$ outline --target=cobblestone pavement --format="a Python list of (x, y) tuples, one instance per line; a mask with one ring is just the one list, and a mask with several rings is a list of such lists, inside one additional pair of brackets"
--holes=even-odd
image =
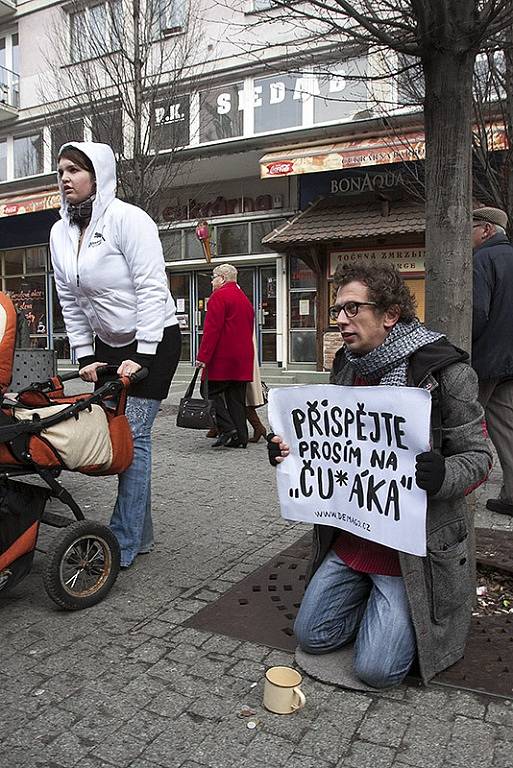
[[(303, 686), (308, 706), (292, 716), (274, 716), (261, 708), (263, 671), (269, 665), (294, 662), (291, 654), (182, 627), (184, 620), (301, 536), (306, 526), (287, 524), (279, 518), (272, 469), (267, 465), (263, 443), (240, 450), (215, 451), (203, 434), (176, 429), (174, 411), (178, 390), (177, 386), (156, 420), (153, 505), (157, 534), (156, 551), (138, 559), (134, 568), (121, 573), (110, 595), (97, 607), (76, 613), (59, 612), (47, 597), (40, 582), (44, 556), (37, 553), (31, 574), (0, 602), (1, 622), (0, 767), (31, 766), (93, 768), (261, 768), (285, 765), (289, 768), (473, 768), (510, 768), (513, 764), (513, 702), (448, 689), (404, 687), (378, 694), (348, 692), (306, 679)], [(89, 516), (107, 522), (115, 494), (115, 479), (94, 479), (68, 474), (64, 479)], [(497, 471), (488, 487), (477, 494), (477, 524), (513, 528), (513, 521), (484, 512), (484, 500), (497, 489)], [(238, 715), (243, 703), (257, 709), (257, 727), (252, 731)], [(43, 543), (56, 532), (47, 529), (39, 539)]]

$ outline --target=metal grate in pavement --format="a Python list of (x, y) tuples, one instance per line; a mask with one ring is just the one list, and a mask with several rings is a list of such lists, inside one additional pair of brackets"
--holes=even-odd
[(311, 534), (307, 534), (288, 548), (273, 558), (266, 564), (235, 585), (214, 602), (205, 607), (185, 622), (185, 626), (229, 636), (283, 650), (293, 652), (297, 644), (293, 635), (292, 626), (304, 592), (305, 577), (310, 549)]
[(481, 528), (476, 528), (476, 554), (477, 562), (485, 566), (501, 570), (509, 573), (513, 573), (513, 532), (493, 529)]
[[(231, 588), (216, 601), (211, 603), (185, 622), (185, 626), (220, 634), (290, 652), (295, 651), (296, 643), (292, 628), (303, 594), (311, 540), (310, 532)], [(513, 615), (473, 617), (470, 637), (464, 658), (434, 679), (434, 684), (459, 688), (513, 698)], [(508, 550), (511, 545), (511, 533), (476, 529), (479, 563), (486, 554), (486, 565), (496, 568), (502, 568), (495, 556), (507, 561)]]
[(479, 618), (473, 617), (470, 636), (466, 648), (464, 658), (445, 671), (437, 675), (432, 682), (441, 685), (513, 698), (513, 617), (505, 616), (488, 616)]

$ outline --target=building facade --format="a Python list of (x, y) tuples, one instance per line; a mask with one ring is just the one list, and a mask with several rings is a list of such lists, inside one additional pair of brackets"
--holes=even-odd
[[(229, 262), (237, 265), (241, 285), (255, 306), (257, 339), (261, 361), (271, 366), (324, 369), (338, 340), (326, 311), (331, 301), (329, 282), (337, 261), (361, 257), (396, 262), (412, 281), (422, 313), (424, 225), (419, 182), (424, 148), (422, 126), (415, 111), (398, 111), (383, 126), (381, 102), (389, 104), (395, 92), (393, 83), (374, 85), (379, 59), (354, 49), (309, 51), (294, 31), (265, 22), (266, 0), (230, 0), (203, 11), (200, 1), (194, 7), (196, 29), (202, 28), (181, 85), (170, 90), (171, 75), (162, 79), (147, 111), (147, 127), (160, 151), (154, 177), (158, 190), (158, 220), (172, 293), (175, 297), (184, 340), (182, 359), (193, 361), (201, 336), (210, 288), (210, 273), (214, 263)], [(131, 140), (130, 115), (111, 83), (90, 113), (63, 95), (60, 85), (67, 78), (84, 76), (83, 60), (97, 62), (115, 55), (115, 26), (129, 16), (126, 1), (54, 3), (48, 0), (0, 1), (0, 278), (29, 325), (32, 345), (55, 348), (62, 359), (70, 354), (54, 285), (48, 251), (49, 231), (58, 214), (59, 199), (55, 177), (57, 148), (69, 140), (108, 140), (120, 149)], [(176, 47), (191, 19), (182, 8), (162, 0), (152, 16), (150, 45)], [(212, 246), (212, 265), (207, 263), (195, 230), (199, 220), (208, 221)], [(171, 145), (177, 169), (169, 183), (159, 171)], [(92, 22), (101, 33), (101, 51), (93, 50), (86, 31)], [(294, 36), (295, 65), (292, 72), (289, 40)], [(49, 30), (62, 29), (58, 46)]]

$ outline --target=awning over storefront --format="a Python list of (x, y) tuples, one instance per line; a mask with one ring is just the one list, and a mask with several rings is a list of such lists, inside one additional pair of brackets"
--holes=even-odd
[(285, 249), (295, 245), (402, 235), (424, 232), (425, 226), (424, 206), (410, 201), (394, 201), (381, 203), (376, 201), (349, 204), (336, 197), (322, 198), (291, 220), (263, 238), (262, 243), (277, 250)]
[(60, 194), (55, 186), (54, 188), (43, 190), (39, 192), (27, 193), (0, 198), (0, 217), (7, 217), (19, 215), (35, 213), (59, 208), (61, 204)]
[[(401, 162), (412, 162), (425, 159), (425, 138), (423, 130), (401, 134), (361, 138), (323, 145), (313, 145), (301, 147), (292, 146), (263, 156), (260, 161), (260, 178), (270, 178), (356, 168), (365, 166), (386, 165)], [(507, 144), (504, 126), (494, 125), (489, 128), (488, 146), (491, 151), (505, 150)]]

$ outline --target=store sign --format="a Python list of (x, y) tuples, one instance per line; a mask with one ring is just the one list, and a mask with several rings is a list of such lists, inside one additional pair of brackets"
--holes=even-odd
[(417, 163), (403, 164), (363, 169), (353, 169), (345, 171), (336, 171), (319, 174), (308, 174), (300, 176), (300, 207), (303, 211), (309, 204), (320, 197), (332, 196), (347, 197), (380, 190), (387, 191), (400, 188), (409, 190), (416, 189), (421, 182), (423, 171), (422, 164)]
[(18, 196), (8, 199), (0, 200), (0, 217), (7, 217), (17, 215), (21, 215), (59, 208), (61, 204), (61, 197), (59, 192), (47, 192), (49, 191), (35, 195), (25, 196)]
[[(423, 132), (401, 136), (370, 138), (362, 140), (355, 140), (320, 146), (291, 149), (287, 152), (273, 153), (263, 156), (260, 161), (262, 178), (278, 175), (296, 175), (341, 170), (377, 165), (387, 165), (403, 162), (413, 162), (425, 159), (425, 141)], [(276, 169), (281, 167), (279, 174)]]
[(329, 278), (333, 277), (335, 270), (339, 264), (351, 264), (361, 261), (376, 265), (389, 264), (395, 266), (401, 273), (423, 273), (425, 270), (425, 247), (420, 247), (416, 248), (403, 248), (374, 250), (334, 251), (329, 254)]

